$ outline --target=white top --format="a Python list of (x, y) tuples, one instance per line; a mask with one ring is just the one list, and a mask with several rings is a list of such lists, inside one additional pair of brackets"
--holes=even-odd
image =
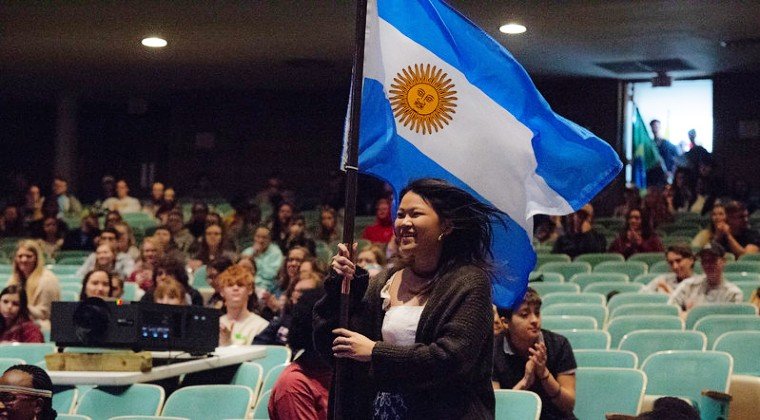
[(424, 306), (412, 306), (406, 305), (394, 306), (390, 307), (390, 295), (389, 291), (392, 281), (397, 276), (395, 275), (389, 279), (381, 290), (380, 294), (384, 301), (383, 308), (386, 311), (381, 330), (383, 341), (391, 344), (408, 346), (413, 345), (416, 341), (416, 332)]
[(743, 300), (743, 294), (741, 290), (732, 283), (728, 282), (724, 278), (719, 286), (710, 288), (705, 275), (697, 275), (681, 282), (677, 289), (673, 292), (668, 303), (677, 305), (682, 308), (687, 307), (689, 302), (692, 306), (707, 304), (730, 303), (741, 303)]
[[(245, 319), (234, 322), (231, 334), (231, 345), (250, 345), (256, 335), (263, 331), (270, 323), (260, 316), (254, 313), (249, 313)], [(226, 314), (220, 317), (220, 324), (230, 325), (230, 320)]]

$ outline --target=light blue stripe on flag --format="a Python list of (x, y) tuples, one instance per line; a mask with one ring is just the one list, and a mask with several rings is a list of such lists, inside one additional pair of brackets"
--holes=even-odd
[(494, 225), (495, 239), (493, 248), (497, 271), (494, 287), (494, 301), (501, 306), (510, 307), (524, 292), (535, 258), (531, 245), (532, 214), (565, 214), (585, 204), (619, 172), (622, 166), (614, 151), (591, 133), (555, 114), (537, 91), (523, 69), (503, 47), (444, 3), (434, 0), (380, 0), (378, 4), (371, 2), (368, 13), (359, 161), (360, 170), (386, 180), (397, 192), (413, 179), (435, 177), (446, 179), (508, 213), (507, 229)]

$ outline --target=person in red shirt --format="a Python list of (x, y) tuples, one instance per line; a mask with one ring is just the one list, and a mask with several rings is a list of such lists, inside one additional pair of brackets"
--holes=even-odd
[(361, 237), (372, 242), (386, 244), (391, 241), (393, 234), (393, 224), (391, 214), (391, 206), (389, 200), (382, 198), (376, 202), (376, 220), (374, 224), (366, 227)]
[[(292, 309), (292, 319), (288, 337), (288, 343), (298, 357), (284, 370), (273, 387), (268, 406), (270, 419), (277, 420), (295, 419), (304, 420), (325, 420), (328, 416), (328, 395), (332, 378), (332, 369), (319, 356), (314, 348), (312, 337), (312, 313), (314, 305), (324, 294), (323, 288), (305, 290)], [(299, 356), (297, 350), (303, 350)]]
[(4, 324), (0, 338), (0, 342), (42, 343), (44, 341), (42, 333), (38, 325), (30, 319), (27, 303), (27, 298), (26, 293), (22, 287), (17, 285), (12, 285), (7, 287), (0, 292), (0, 313), (2, 316)]

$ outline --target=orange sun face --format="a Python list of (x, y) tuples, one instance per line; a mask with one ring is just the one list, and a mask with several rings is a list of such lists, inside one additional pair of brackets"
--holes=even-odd
[(431, 134), (445, 128), (455, 111), (457, 97), (453, 96), (458, 92), (452, 90), (455, 86), (447, 74), (435, 66), (420, 64), (415, 64), (404, 69), (395, 77), (390, 90), (390, 100), (393, 112), (398, 122), (418, 133)]

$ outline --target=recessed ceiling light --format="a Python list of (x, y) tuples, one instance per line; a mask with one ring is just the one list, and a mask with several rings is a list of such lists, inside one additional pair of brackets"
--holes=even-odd
[(526, 27), (522, 25), (515, 23), (507, 23), (509, 24), (502, 25), (499, 29), (502, 33), (509, 34), (520, 34), (526, 32)]
[(154, 48), (161, 48), (166, 46), (168, 42), (164, 39), (156, 37), (149, 37), (142, 39), (141, 44), (147, 47)]

